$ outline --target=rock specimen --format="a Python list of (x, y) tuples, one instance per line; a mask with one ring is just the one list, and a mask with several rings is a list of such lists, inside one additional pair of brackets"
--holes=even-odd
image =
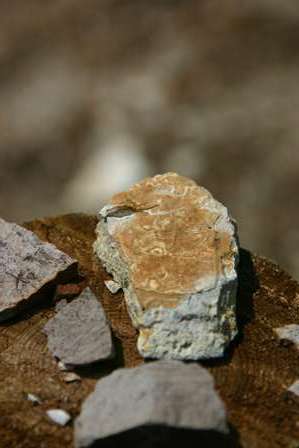
[(62, 363), (69, 367), (85, 365), (112, 357), (113, 353), (113, 347), (110, 329), (102, 306), (89, 288), (86, 288), (77, 299), (62, 307), (54, 317), (48, 321), (44, 328), (44, 332), (48, 335), (48, 347), (54, 356), (60, 359)]
[(237, 333), (235, 312), (237, 283), (238, 244), (235, 225), (224, 206), (215, 200), (208, 191), (191, 180), (173, 173), (168, 173), (143, 180), (130, 188), (127, 192), (116, 194), (110, 203), (101, 210), (94, 250), (108, 271), (123, 288), (129, 312), (134, 326), (139, 329), (138, 350), (142, 356), (151, 358), (196, 359), (221, 356), (229, 343)]
[(172, 360), (162, 360), (131, 368), (123, 368), (117, 370), (97, 383), (95, 390), (83, 403), (81, 413), (75, 423), (75, 447), (80, 448), (92, 446), (98, 440), (135, 428), (146, 425), (160, 425), (169, 427), (199, 430), (211, 430), (223, 433), (227, 432), (225, 408), (214, 388), (214, 382), (210, 373), (205, 369), (197, 364), (186, 364)]
[(275, 332), (279, 338), (279, 339), (284, 340), (291, 342), (299, 349), (299, 325), (295, 324), (288, 324), (290, 325), (285, 325), (285, 326), (274, 329)]
[(54, 245), (42, 242), (35, 234), (16, 224), (7, 222), (0, 218), (0, 322), (8, 319), (17, 314), (26, 303), (47, 284), (63, 273), (67, 276), (67, 271), (75, 270), (76, 261), (67, 255), (57, 249)]

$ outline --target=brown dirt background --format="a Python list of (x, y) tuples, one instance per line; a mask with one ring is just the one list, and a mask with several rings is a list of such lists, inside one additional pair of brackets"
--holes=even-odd
[[(113, 189), (120, 192), (123, 188), (122, 181), (130, 183), (145, 176), (174, 169), (199, 181), (227, 206), (239, 224), (240, 239), (244, 246), (275, 260), (289, 272), (299, 279), (299, 233), (298, 229), (299, 151), (298, 113), (299, 107), (299, 3), (294, 0), (245, 0), (241, 3), (234, 0), (100, 0), (25, 0), (0, 0), (0, 216), (19, 223), (37, 216), (49, 216), (78, 210), (95, 213), (103, 202), (109, 200)], [(126, 149), (136, 148), (126, 173), (130, 179), (117, 170), (127, 157), (109, 158), (116, 146)], [(144, 171), (133, 163), (139, 156), (144, 162)]]
[[(75, 214), (37, 220), (26, 224), (27, 228), (32, 230), (41, 238), (52, 243), (79, 261), (80, 272), (102, 303), (111, 324), (117, 351), (117, 359), (80, 370), (83, 382), (66, 384), (46, 346), (46, 337), (42, 332), (43, 326), (54, 313), (51, 297), (45, 297), (40, 306), (29, 309), (13, 321), (0, 325), (0, 448), (54, 448), (72, 446), (72, 426), (61, 428), (50, 422), (44, 412), (51, 407), (60, 407), (68, 411), (74, 417), (79, 413), (81, 402), (93, 389), (96, 380), (119, 366), (134, 366), (143, 362), (136, 350), (136, 331), (131, 325), (122, 293), (111, 295), (102, 282), (109, 277), (100, 264), (93, 256), (92, 245), (95, 235), (96, 217), (80, 214)], [(286, 273), (267, 259), (253, 255), (242, 249), (239, 271), (238, 314), (240, 334), (223, 360), (204, 363), (214, 376), (217, 389), (226, 404), (234, 436), (232, 442), (222, 446), (241, 446), (245, 448), (293, 448), (299, 446), (299, 399), (285, 391), (299, 375), (299, 354), (292, 345), (280, 343), (275, 336), (273, 328), (291, 323), (298, 323), (299, 299), (299, 285)], [(39, 406), (35, 406), (24, 397), (27, 392), (37, 394), (44, 402)], [(183, 439), (186, 443), (190, 436), (187, 432)]]

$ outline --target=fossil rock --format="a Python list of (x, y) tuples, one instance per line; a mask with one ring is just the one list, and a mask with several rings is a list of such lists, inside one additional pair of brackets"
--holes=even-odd
[(59, 250), (54, 245), (43, 242), (32, 232), (14, 223), (10, 223), (0, 218), (0, 321), (6, 320), (17, 314), (30, 299), (34, 299), (35, 295), (46, 285), (57, 278), (72, 276), (76, 269), (77, 262), (73, 259)]
[(162, 360), (131, 368), (123, 368), (117, 370), (97, 383), (95, 390), (83, 403), (80, 415), (75, 422), (75, 446), (79, 448), (93, 446), (92, 444), (101, 439), (135, 428), (146, 425), (161, 425), (169, 427), (199, 430), (211, 430), (223, 433), (227, 432), (225, 407), (214, 388), (214, 381), (210, 373), (198, 364), (186, 364), (172, 360)]
[(110, 329), (103, 309), (101, 305), (96, 298), (90, 289), (86, 288), (77, 299), (62, 307), (54, 317), (48, 321), (44, 328), (44, 332), (48, 335), (48, 344), (49, 350), (67, 366), (78, 366), (92, 363), (104, 359), (111, 358), (113, 354), (113, 347)]
[(173, 173), (168, 173), (146, 179), (134, 185), (126, 192), (114, 195), (111, 202), (101, 210), (94, 250), (108, 271), (123, 288), (129, 312), (135, 327), (139, 329), (138, 349), (142, 356), (153, 358), (194, 359), (217, 357), (223, 355), (224, 350), (237, 333), (235, 312), (237, 281), (238, 244), (235, 225), (224, 206), (214, 199), (208, 191), (191, 180)]

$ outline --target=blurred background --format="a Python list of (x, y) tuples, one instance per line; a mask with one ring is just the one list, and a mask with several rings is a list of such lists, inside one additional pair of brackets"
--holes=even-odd
[(191, 177), (207, 188), (228, 207), (239, 226), (241, 244), (251, 250), (274, 259), (299, 279), (299, 210), (298, 203), (299, 181), (299, 0), (251, 0), (240, 2), (233, 0), (83, 0), (0, 0), (0, 217), (19, 222), (37, 217), (75, 211), (96, 212), (111, 195), (145, 176), (172, 170)]

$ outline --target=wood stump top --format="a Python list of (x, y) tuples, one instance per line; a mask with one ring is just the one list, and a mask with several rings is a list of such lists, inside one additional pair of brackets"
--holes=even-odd
[[(72, 426), (58, 427), (46, 418), (46, 409), (61, 408), (69, 412), (74, 418), (78, 415), (82, 401), (93, 389), (97, 379), (122, 366), (134, 366), (144, 362), (136, 350), (137, 334), (130, 321), (122, 292), (112, 295), (104, 285), (104, 281), (110, 278), (93, 254), (92, 245), (95, 238), (96, 217), (78, 214), (35, 220), (25, 225), (43, 240), (48, 241), (79, 261), (80, 274), (102, 303), (111, 325), (117, 353), (115, 360), (102, 363), (80, 370), (81, 382), (65, 383), (55, 361), (47, 349), (47, 340), (41, 329), (55, 312), (52, 300), (54, 286), (46, 290), (38, 305), (25, 311), (18, 318), (0, 325), (0, 448), (54, 447), (73, 447)], [(272, 329), (294, 323), (299, 325), (299, 284), (276, 265), (265, 258), (253, 255), (241, 249), (239, 270), (238, 313), (239, 335), (224, 359), (202, 363), (213, 373), (217, 389), (226, 404), (233, 437), (228, 446), (254, 448), (299, 447), (299, 398), (287, 391), (288, 387), (299, 378), (299, 353), (293, 345), (280, 342)], [(35, 406), (25, 398), (27, 393), (37, 394), (42, 400), (42, 405)], [(83, 281), (78, 275), (74, 283)]]

